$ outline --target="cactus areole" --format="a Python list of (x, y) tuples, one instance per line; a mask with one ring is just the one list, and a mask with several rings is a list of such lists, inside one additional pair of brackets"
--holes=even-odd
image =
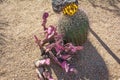
[(81, 45), (86, 42), (88, 33), (89, 23), (88, 18), (84, 12), (85, 11), (83, 11), (79, 9), (78, 8), (78, 0), (52, 0), (52, 7), (54, 12), (58, 13), (62, 12), (63, 14), (61, 18), (59, 18), (58, 26), (58, 30), (60, 34), (61, 33), (63, 34), (64, 32), (64, 41), (67, 42), (71, 42), (75, 45)]

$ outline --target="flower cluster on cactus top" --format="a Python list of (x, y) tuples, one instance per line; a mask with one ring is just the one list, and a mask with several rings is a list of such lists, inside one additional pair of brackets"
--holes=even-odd
[(63, 9), (63, 14), (66, 15), (72, 16), (73, 15), (78, 11), (78, 5), (74, 3), (70, 3), (72, 4), (66, 5)]
[[(77, 72), (75, 68), (70, 67), (70, 64), (68, 62), (69, 59), (78, 51), (82, 50), (84, 48), (81, 46), (75, 46), (71, 43), (68, 43), (64, 44), (63, 37), (64, 35), (63, 34), (59, 34), (57, 31), (56, 27), (52, 25), (51, 25), (48, 27), (46, 27), (47, 19), (49, 15), (49, 14), (45, 12), (43, 15), (42, 19), (43, 19), (42, 25), (44, 30), (45, 38), (43, 40), (39, 40), (37, 36), (35, 34), (34, 38), (35, 36), (35, 41), (38, 45), (40, 47), (40, 51), (41, 50), (45, 53), (41, 53), (44, 55), (48, 55), (51, 56), (37, 61), (35, 64), (36, 67), (38, 68), (44, 65), (45, 65), (49, 66), (50, 64), (50, 60), (52, 58), (49, 58), (52, 57), (53, 60), (60, 66), (61, 66), (62, 69), (66, 71), (64, 72)], [(48, 77), (51, 78), (47, 80), (49, 80), (53, 78), (51, 77), (52, 78)], [(50, 76), (51, 76), (51, 74), (47, 75)]]

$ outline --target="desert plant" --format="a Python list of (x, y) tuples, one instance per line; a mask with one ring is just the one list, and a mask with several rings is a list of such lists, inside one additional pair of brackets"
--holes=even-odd
[(61, 18), (59, 19), (58, 24), (58, 29), (59, 33), (64, 33), (64, 41), (67, 42), (71, 42), (75, 45), (82, 45), (87, 39), (89, 24), (88, 18), (87, 17), (84, 11), (80, 10), (78, 7), (78, 0), (52, 0), (52, 5), (53, 11), (58, 13), (63, 12), (63, 14)]
[(88, 33), (89, 23), (88, 19), (86, 15), (82, 10), (78, 10), (75, 14), (71, 16), (67, 15), (63, 15), (62, 18), (60, 18), (58, 25), (58, 29), (59, 33), (64, 33), (64, 41), (69, 42), (71, 42), (75, 45), (82, 45), (87, 39)]
[[(42, 26), (43, 26), (45, 37), (43, 40), (39, 40), (37, 36), (35, 34), (34, 38), (35, 36), (35, 41), (38, 45), (41, 51), (43, 58), (42, 60), (39, 60), (35, 62), (35, 66), (37, 69), (37, 71), (39, 78), (45, 80), (43, 79), (47, 80), (45, 79), (49, 80), (53, 80), (53, 79), (50, 72), (48, 70), (47, 71), (45, 67), (50, 65), (50, 59), (53, 59), (55, 63), (57, 63), (64, 71), (68, 73), (68, 72), (72, 72), (77, 73), (77, 70), (75, 68), (71, 67), (71, 64), (70, 66), (69, 61), (76, 52), (81, 50), (84, 48), (81, 46), (75, 46), (71, 43), (68, 43), (64, 44), (63, 37), (64, 35), (63, 34), (59, 34), (57, 31), (56, 27), (52, 25), (51, 25), (48, 27), (46, 27), (46, 25), (47, 19), (49, 15), (48, 13), (44, 13), (42, 18), (43, 20)], [(42, 71), (38, 71), (41, 69), (42, 69)]]

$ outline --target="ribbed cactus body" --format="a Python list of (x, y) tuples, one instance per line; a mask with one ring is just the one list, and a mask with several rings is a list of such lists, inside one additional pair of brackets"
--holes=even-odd
[(75, 45), (82, 45), (87, 39), (89, 24), (89, 23), (88, 19), (86, 15), (83, 11), (79, 10), (72, 16), (67, 16), (63, 15), (62, 18), (60, 18), (58, 26), (58, 30), (60, 34), (61, 32), (63, 34), (64, 32), (64, 41), (69, 42), (71, 42)]

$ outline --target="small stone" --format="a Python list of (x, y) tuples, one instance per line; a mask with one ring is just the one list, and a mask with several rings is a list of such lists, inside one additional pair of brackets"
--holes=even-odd
[(61, 12), (64, 6), (68, 5), (66, 4), (74, 3), (78, 4), (78, 0), (52, 0), (52, 5), (53, 11), (57, 12)]

